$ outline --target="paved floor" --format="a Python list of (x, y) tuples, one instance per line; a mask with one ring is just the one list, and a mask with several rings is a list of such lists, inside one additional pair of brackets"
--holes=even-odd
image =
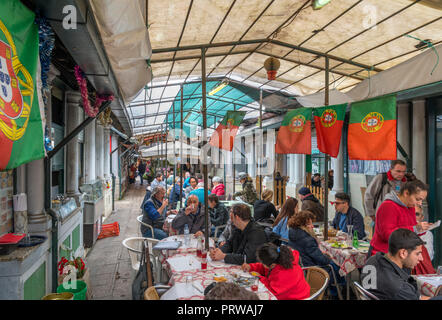
[(89, 252), (86, 258), (86, 262), (90, 271), (91, 300), (132, 300), (131, 287), (135, 272), (132, 268), (127, 250), (123, 247), (122, 242), (125, 238), (133, 236), (140, 236), (139, 225), (135, 217), (141, 214), (140, 206), (145, 194), (146, 185), (140, 186), (138, 180), (136, 184), (129, 187), (123, 200), (115, 201), (115, 213), (110, 215), (108, 219), (103, 223), (107, 224), (117, 221), (120, 227), (120, 235), (116, 237), (111, 237), (98, 240), (94, 246)]

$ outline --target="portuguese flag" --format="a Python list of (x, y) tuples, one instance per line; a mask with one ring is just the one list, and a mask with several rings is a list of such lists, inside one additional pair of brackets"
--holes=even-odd
[(318, 108), (314, 108), (313, 112), (317, 138), (318, 149), (323, 153), (328, 154), (332, 157), (337, 157), (341, 140), (342, 130), (347, 104), (339, 104), (341, 105), (326, 106)]
[(383, 97), (354, 103), (351, 104), (350, 122), (348, 132), (348, 147), (349, 159), (356, 160), (394, 160), (397, 158), (396, 141), (396, 97), (393, 95)]
[(241, 123), (246, 113), (245, 111), (227, 111), (227, 112), (224, 118), (210, 138), (210, 145), (229, 151), (232, 151), (234, 143), (234, 139)]
[(311, 118), (312, 108), (299, 108), (288, 112), (284, 118), (278, 133), (277, 140), (275, 148), (275, 152), (279, 154), (311, 154)]
[(45, 157), (44, 140), (44, 134), (42, 121), (44, 112), (39, 103), (39, 93), (37, 87), (38, 75), (39, 43), (38, 28), (34, 21), (35, 15), (18, 0), (1, 0), (0, 5), (0, 170), (12, 169), (30, 161)]

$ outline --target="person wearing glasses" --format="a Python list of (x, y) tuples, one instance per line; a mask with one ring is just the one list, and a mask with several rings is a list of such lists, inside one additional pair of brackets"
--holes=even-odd
[(335, 207), (336, 214), (332, 224), (336, 230), (340, 230), (347, 233), (348, 232), (347, 227), (349, 225), (353, 225), (353, 231), (357, 231), (358, 239), (360, 240), (366, 237), (363, 218), (361, 213), (356, 209), (350, 206), (350, 196), (347, 194), (342, 192), (335, 195), (335, 201), (330, 203)]

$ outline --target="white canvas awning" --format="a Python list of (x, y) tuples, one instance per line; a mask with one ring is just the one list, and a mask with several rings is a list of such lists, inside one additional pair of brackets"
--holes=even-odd
[[(162, 149), (156, 145), (151, 147), (140, 151), (142, 156), (143, 157), (164, 157), (166, 154), (166, 143), (162, 147)], [(175, 153), (173, 148), (174, 142), (167, 142), (167, 158), (173, 158), (178, 159), (181, 155), (181, 144), (179, 141), (175, 141)], [(198, 158), (200, 154), (200, 149), (185, 143), (183, 143), (183, 159), (188, 157), (193, 158)]]

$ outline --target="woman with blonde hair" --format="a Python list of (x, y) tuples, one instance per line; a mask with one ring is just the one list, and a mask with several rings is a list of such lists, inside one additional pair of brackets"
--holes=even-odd
[(276, 218), (278, 214), (277, 210), (271, 201), (273, 197), (273, 191), (268, 189), (262, 192), (262, 200), (259, 200), (255, 201), (254, 206), (254, 217), (255, 221), (266, 222), (268, 222), (273, 223), (273, 219), (275, 219)]

